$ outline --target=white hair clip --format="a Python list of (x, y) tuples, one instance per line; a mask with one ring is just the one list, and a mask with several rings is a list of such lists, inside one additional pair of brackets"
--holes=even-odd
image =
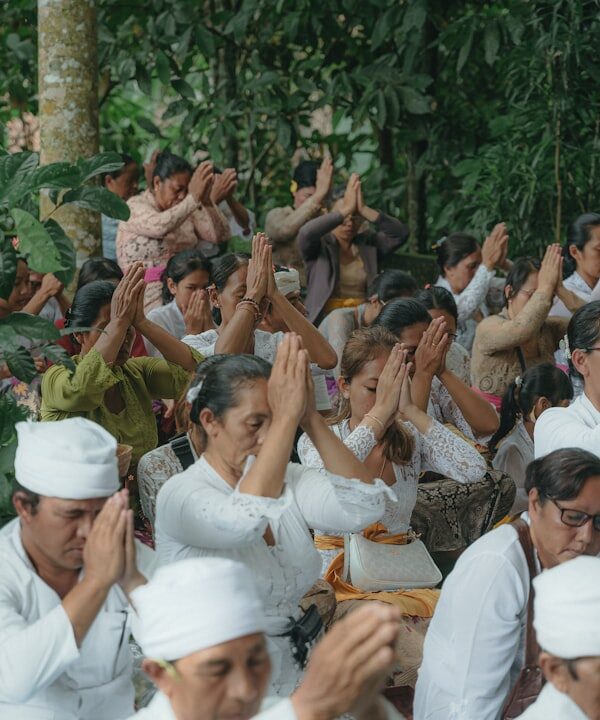
[(201, 390), (203, 384), (201, 380), (196, 386), (190, 388), (187, 393), (186, 397), (186, 401), (191, 405), (196, 400)]
[(570, 360), (572, 356), (571, 350), (570, 350), (568, 337), (565, 333), (565, 335), (559, 344), (559, 348), (564, 352), (567, 359)]
[(522, 382), (523, 382), (522, 378), (520, 375), (515, 378), (515, 385), (518, 389), (519, 388), (522, 386)]

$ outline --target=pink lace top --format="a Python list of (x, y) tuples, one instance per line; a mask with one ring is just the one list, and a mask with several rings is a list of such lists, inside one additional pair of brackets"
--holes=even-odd
[(182, 201), (164, 212), (158, 209), (153, 193), (147, 190), (131, 198), (128, 202), (131, 214), (128, 221), (119, 223), (116, 241), (117, 259), (121, 268), (126, 271), (134, 261), (142, 261), (147, 268), (164, 265), (171, 256), (183, 250), (198, 248), (208, 256), (214, 254), (217, 244), (228, 241), (230, 235), (228, 223), (220, 210), (214, 206), (201, 208), (190, 193)]

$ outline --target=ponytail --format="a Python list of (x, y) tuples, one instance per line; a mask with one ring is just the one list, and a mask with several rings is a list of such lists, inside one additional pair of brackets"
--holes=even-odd
[(517, 386), (517, 380), (521, 381), (520, 376), (517, 379), (512, 381), (508, 387), (502, 400), (500, 416), (500, 423), (497, 430), (488, 442), (488, 448), (491, 453), (495, 453), (499, 442), (509, 434), (515, 426), (518, 418), (521, 416), (521, 412), (518, 401), (520, 387)]

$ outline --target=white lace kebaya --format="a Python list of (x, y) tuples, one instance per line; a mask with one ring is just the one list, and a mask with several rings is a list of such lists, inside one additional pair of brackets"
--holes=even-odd
[[(431, 470), (465, 483), (476, 482), (484, 477), (487, 468), (485, 461), (477, 451), (453, 432), (434, 420), (427, 433), (422, 434), (410, 423), (405, 424), (414, 437), (415, 445), (411, 459), (403, 464), (392, 464), (396, 481), (390, 488), (393, 500), (388, 494), (385, 499), (385, 511), (380, 521), (392, 535), (408, 532), (412, 511), (416, 503), (419, 474), (424, 471)], [(331, 426), (331, 430), (337, 435), (359, 460), (364, 462), (377, 443), (373, 429), (365, 425), (359, 425), (351, 432), (347, 419), (338, 424)], [(310, 439), (304, 433), (298, 442), (298, 453), (303, 464), (323, 471), (323, 461)], [(322, 561), (322, 575), (340, 550), (334, 549), (319, 551)], [(318, 525), (317, 534), (337, 535)]]
[[(393, 494), (381, 479), (369, 484), (290, 463), (287, 467), (283, 491), (279, 498), (271, 498), (248, 494), (230, 486), (203, 457), (182, 473), (171, 478), (158, 492), (155, 534), (160, 561), (167, 564), (187, 557), (223, 557), (241, 561), (251, 568), (269, 621), (269, 649), (273, 665), (269, 694), (283, 696), (290, 695), (302, 675), (294, 665), (288, 637), (277, 637), (288, 630), (289, 618), (300, 617), (299, 601), (319, 577), (321, 562), (308, 528), (322, 527), (328, 532), (356, 532), (381, 519), (386, 507), (385, 497), (393, 498)], [(276, 544), (270, 547), (263, 537), (268, 526), (272, 531)]]

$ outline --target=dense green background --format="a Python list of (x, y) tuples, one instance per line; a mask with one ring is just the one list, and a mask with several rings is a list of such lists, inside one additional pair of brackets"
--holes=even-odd
[[(508, 0), (488, 3), (457, 0), (206, 0), (99, 0), (102, 150), (124, 150), (143, 160), (159, 145), (191, 156), (192, 150), (206, 150), (220, 166), (236, 165), (242, 178), (240, 193), (262, 220), (268, 207), (287, 202), (292, 155), (299, 146), (318, 158), (327, 146), (334, 155), (340, 183), (352, 169), (363, 173), (368, 202), (410, 220), (412, 248), (425, 251), (442, 233), (465, 228), (482, 234), (500, 219), (509, 223), (512, 255), (537, 251), (550, 241), (563, 238), (566, 224), (581, 211), (597, 209), (596, 186), (600, 123), (600, 57), (597, 46), (600, 27), (599, 0)], [(0, 33), (0, 122), (36, 107), (36, 0), (11, 0), (2, 10)], [(333, 110), (333, 133), (325, 137), (310, 128), (311, 112), (325, 105)]]

